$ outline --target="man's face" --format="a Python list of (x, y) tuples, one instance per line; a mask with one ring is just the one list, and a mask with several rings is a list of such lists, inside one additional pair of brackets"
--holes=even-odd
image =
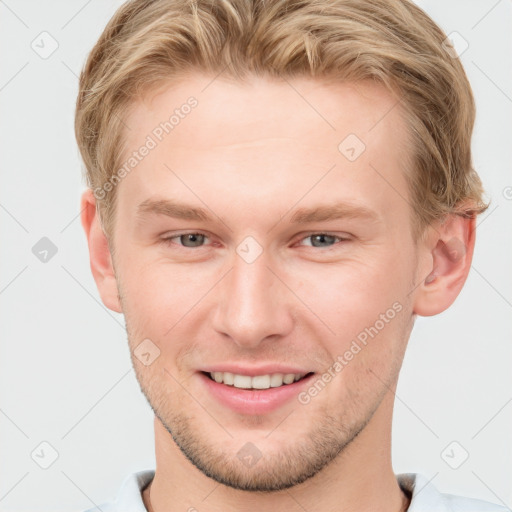
[[(128, 118), (126, 159), (151, 137), (157, 143), (118, 186), (114, 234), (116, 274), (137, 378), (158, 419), (191, 462), (209, 476), (222, 483), (247, 490), (279, 490), (307, 480), (332, 461), (360, 433), (376, 422), (380, 404), (390, 403), (412, 323), (411, 293), (417, 275), (417, 250), (411, 236), (411, 204), (404, 174), (406, 129), (395, 102), (381, 86), (369, 84), (330, 84), (305, 79), (279, 82), (256, 79), (245, 85), (198, 75), (193, 76), (134, 106)], [(154, 130), (192, 95), (198, 102), (167, 135)], [(225, 376), (228, 383), (215, 383), (207, 374), (214, 371), (236, 373), (242, 377)], [(307, 375), (305, 379), (279, 386), (279, 373)], [(257, 391), (237, 388), (232, 383), (243, 386), (278, 386)], [(160, 355), (146, 366), (132, 353), (146, 353), (140, 359), (152, 360), (159, 347)], [(201, 209), (205, 215), (193, 218), (186, 209)]]

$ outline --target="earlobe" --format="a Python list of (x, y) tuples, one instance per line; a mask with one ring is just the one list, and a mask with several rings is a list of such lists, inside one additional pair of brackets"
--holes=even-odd
[(122, 312), (114, 270), (108, 240), (103, 230), (96, 208), (96, 200), (91, 190), (89, 189), (82, 194), (81, 205), (81, 222), (86, 235), (89, 249), (90, 263), (91, 270), (103, 303), (110, 309), (118, 313)]
[(438, 314), (447, 309), (455, 300), (459, 294), (467, 278), (471, 265), (475, 241), (476, 218), (466, 218), (459, 215), (450, 215), (442, 224), (431, 228), (431, 235), (426, 245), (418, 250), (424, 253), (420, 257), (429, 262), (427, 271), (423, 270), (423, 274), (416, 277), (421, 281), (416, 290), (414, 302), (414, 313), (423, 316), (430, 316)]

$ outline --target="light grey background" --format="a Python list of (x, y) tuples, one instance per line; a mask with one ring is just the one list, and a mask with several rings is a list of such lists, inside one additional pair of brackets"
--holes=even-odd
[[(0, 153), (1, 163), (0, 208), (1, 245), (0, 310), (2, 340), (0, 358), (0, 511), (69, 511), (86, 509), (114, 497), (125, 475), (154, 465), (152, 413), (140, 391), (131, 367), (122, 317), (103, 308), (89, 269), (86, 241), (79, 222), (79, 196), (84, 187), (73, 130), (73, 120), (78, 74), (89, 51), (121, 1), (107, 0), (0, 1)], [(449, 310), (434, 318), (419, 318), (412, 336), (399, 383), (394, 420), (393, 455), (395, 472), (422, 472), (442, 491), (477, 497), (512, 507), (512, 387), (510, 367), (512, 358), (512, 172), (512, 31), (512, 1), (424, 1), (418, 3), (449, 33), (457, 31), (470, 45), (461, 56), (474, 90), (478, 112), (474, 141), (474, 161), (493, 203), (480, 219), (473, 267), (463, 292)], [(45, 263), (36, 258), (31, 249), (43, 237), (48, 237), (59, 251)], [(42, 58), (30, 47), (34, 40), (40, 52), (51, 49), (52, 39), (39, 35), (46, 30), (59, 45), (50, 57)], [(440, 455), (453, 440), (444, 457), (453, 465), (468, 451), (470, 457), (457, 469), (452, 469)], [(51, 449), (39, 443), (46, 441), (58, 452), (58, 459), (46, 470), (38, 465), (51, 462)]]

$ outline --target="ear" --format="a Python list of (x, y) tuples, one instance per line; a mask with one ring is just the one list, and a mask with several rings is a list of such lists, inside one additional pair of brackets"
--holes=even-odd
[(422, 254), (418, 257), (424, 264), (417, 266), (421, 274), (417, 276), (421, 281), (415, 292), (413, 313), (423, 316), (430, 316), (438, 314), (447, 309), (455, 300), (463, 286), (470, 270), (475, 242), (476, 230), (476, 218), (465, 218), (459, 215), (450, 215), (441, 223), (427, 228), (429, 232), (419, 250)]
[(87, 238), (89, 250), (91, 270), (103, 303), (108, 308), (118, 313), (122, 312), (114, 270), (108, 240), (103, 230), (96, 208), (96, 199), (93, 194), (92, 190), (88, 189), (82, 194), (81, 203), (81, 222)]

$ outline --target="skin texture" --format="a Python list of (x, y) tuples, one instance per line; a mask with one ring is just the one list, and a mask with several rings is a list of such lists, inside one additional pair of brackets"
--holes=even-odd
[[(406, 180), (407, 131), (398, 105), (383, 87), (371, 83), (333, 84), (303, 78), (287, 82), (256, 77), (243, 84), (195, 73), (133, 105), (127, 118), (126, 156), (141, 146), (149, 133), (192, 95), (199, 103), (118, 185), (111, 254), (96, 211), (92, 191), (84, 192), (82, 221), (89, 243), (92, 271), (105, 306), (125, 315), (133, 364), (140, 385), (155, 413), (156, 475), (144, 498), (148, 510), (255, 511), (406, 510), (408, 502), (398, 485), (391, 466), (391, 427), (394, 391), (415, 315), (434, 316), (450, 306), (461, 290), (470, 267), (475, 238), (474, 221), (453, 216), (429, 228), (417, 245), (411, 235), (412, 210)], [(366, 327), (373, 326), (395, 303), (400, 310), (307, 405), (293, 399), (269, 414), (237, 414), (210, 396), (198, 371), (203, 367), (229, 362), (250, 365), (278, 362), (323, 375)], [(296, 225), (289, 222), (296, 210), (340, 203), (366, 207), (374, 212), (374, 219), (345, 217)], [(183, 220), (156, 213), (138, 213), (138, 206), (149, 200), (168, 200), (207, 210), (212, 220)], [(355, 161), (349, 161), (337, 148), (348, 134), (356, 134), (367, 147)], [(147, 338), (159, 348), (160, 356), (146, 367), (132, 353)], [(263, 250), (256, 260), (248, 264), (235, 250), (250, 235)], [(252, 468), (242, 464), (237, 452), (248, 442), (257, 447), (261, 457)], [(196, 247), (185, 247), (182, 232), (206, 234)], [(318, 242), (318, 233), (331, 235)]]

